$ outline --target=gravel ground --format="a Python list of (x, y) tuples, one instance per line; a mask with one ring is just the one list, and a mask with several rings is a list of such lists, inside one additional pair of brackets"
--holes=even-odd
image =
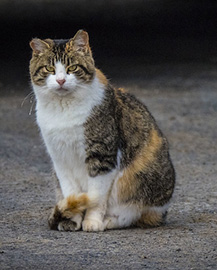
[(214, 66), (198, 64), (186, 65), (167, 66), (159, 65), (147, 66), (144, 79), (139, 75), (133, 80), (123, 78), (115, 83), (123, 86), (133, 93), (147, 105), (170, 142), (171, 154), (177, 174), (177, 182), (166, 225), (162, 227), (144, 230), (136, 228), (132, 229), (108, 231), (101, 233), (71, 232), (60, 232), (48, 230), (47, 219), (51, 208), (55, 202), (54, 188), (50, 170), (51, 165), (40, 137), (35, 121), (34, 111), (29, 115), (31, 105), (28, 98), (22, 107), (21, 104), (25, 96), (23, 93), (31, 91), (27, 87), (23, 91), (18, 91), (21, 86), (10, 86), (1, 85), (1, 91), (11, 93), (0, 95), (0, 201), (1, 205), (0, 210), (1, 219), (0, 226), (0, 269), (153, 269), (189, 269), (200, 270), (217, 269), (217, 143), (217, 71)]

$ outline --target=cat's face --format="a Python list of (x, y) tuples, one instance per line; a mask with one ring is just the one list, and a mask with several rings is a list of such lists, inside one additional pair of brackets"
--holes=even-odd
[(33, 51), (32, 58), (30, 62), (30, 73), (33, 86), (45, 95), (51, 93), (56, 94), (60, 96), (64, 96), (74, 91), (83, 84), (89, 83), (93, 80), (95, 73), (95, 69), (94, 62), (89, 45), (89, 41), (88, 34), (84, 31), (80, 30), (71, 40), (54, 40), (48, 39), (42, 40), (38, 39), (34, 39), (29, 43)]

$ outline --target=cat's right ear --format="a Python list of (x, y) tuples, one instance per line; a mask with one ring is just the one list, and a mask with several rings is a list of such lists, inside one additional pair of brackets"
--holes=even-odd
[(42, 53), (46, 50), (50, 48), (50, 44), (49, 44), (46, 42), (40, 39), (36, 38), (34, 39), (30, 42), (30, 46), (35, 54), (37, 54), (37, 55)]

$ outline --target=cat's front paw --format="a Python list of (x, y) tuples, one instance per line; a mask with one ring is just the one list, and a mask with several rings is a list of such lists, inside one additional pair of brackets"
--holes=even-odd
[(51, 230), (58, 230), (58, 225), (61, 220), (62, 220), (62, 216), (60, 211), (57, 205), (52, 209), (52, 211), (48, 219), (48, 224)]
[(64, 221), (60, 221), (57, 228), (59, 231), (76, 231), (77, 225), (76, 223), (70, 220), (62, 220)]
[(58, 202), (58, 203), (54, 208), (48, 220), (49, 227), (53, 230), (60, 230), (69, 231), (80, 230), (83, 218), (84, 212), (87, 208), (89, 204), (89, 199), (87, 195), (88, 194), (82, 193), (78, 195), (71, 195)]
[(50, 228), (50, 229), (54, 230), (65, 231), (76, 231), (81, 229), (82, 217), (82, 215), (80, 214), (75, 214), (73, 217), (69, 218), (66, 217), (64, 211), (61, 211), (58, 206), (57, 204), (52, 211), (52, 212), (49, 218), (48, 219), (48, 224)]
[(104, 223), (102, 221), (91, 219), (87, 219), (83, 221), (82, 226), (83, 231), (89, 232), (93, 232), (104, 231)]

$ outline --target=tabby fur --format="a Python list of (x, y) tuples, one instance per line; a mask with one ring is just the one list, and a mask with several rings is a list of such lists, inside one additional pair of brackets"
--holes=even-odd
[(95, 67), (89, 43), (89, 38), (87, 32), (81, 30), (70, 40), (33, 39), (30, 43), (33, 52), (30, 64), (30, 72), (32, 84), (37, 100), (37, 120), (48, 151), (51, 157), (57, 177), (60, 183), (63, 197), (54, 208), (49, 219), (49, 225), (51, 229), (70, 231), (83, 229), (85, 231), (102, 231), (108, 229), (122, 228), (134, 225), (143, 227), (160, 225), (164, 220), (167, 211), (168, 205), (173, 193), (175, 181), (175, 172), (169, 155), (168, 142), (158, 127), (154, 119), (144, 104), (123, 89), (117, 89), (112, 86), (101, 71)]

